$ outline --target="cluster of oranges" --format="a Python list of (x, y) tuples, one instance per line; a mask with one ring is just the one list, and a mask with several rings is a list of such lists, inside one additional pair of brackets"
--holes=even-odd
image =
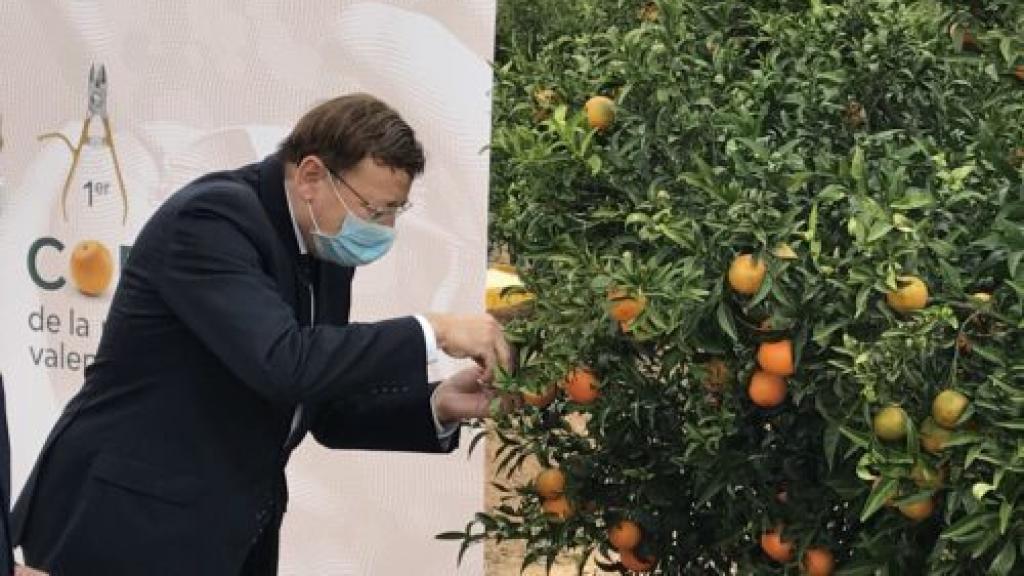
[[(750, 378), (747, 391), (751, 402), (762, 408), (773, 408), (782, 404), (786, 398), (788, 388), (786, 378), (795, 374), (793, 343), (791, 339), (784, 338), (760, 343), (756, 353), (757, 366)], [(760, 291), (767, 272), (767, 266), (764, 260), (759, 260), (751, 254), (741, 254), (732, 261), (727, 274), (727, 281), (733, 291), (744, 296), (754, 296)], [(787, 564), (793, 560), (794, 542), (782, 538), (782, 527), (764, 533), (760, 540), (761, 549), (769, 558), (781, 564)], [(803, 571), (810, 576), (828, 576), (833, 573), (835, 564), (833, 555), (827, 548), (810, 547), (803, 554)], [(774, 251), (777, 257), (785, 259), (796, 258), (795, 254), (789, 246), (783, 245)]]
[[(592, 404), (601, 396), (600, 383), (593, 370), (585, 366), (579, 366), (569, 371), (562, 382), (561, 387), (570, 401), (582, 405)], [(612, 319), (617, 322), (622, 330), (626, 332), (647, 306), (647, 298), (642, 295), (632, 296), (622, 289), (613, 289), (608, 292), (608, 312)], [(553, 383), (540, 392), (525, 390), (521, 391), (521, 397), (526, 404), (543, 409), (552, 403), (558, 395), (559, 387)]]
[[(937, 456), (941, 454), (952, 432), (959, 426), (970, 401), (963, 393), (952, 389), (945, 389), (934, 397), (931, 408), (931, 416), (923, 421), (919, 430), (919, 438), (922, 448), (926, 451)], [(908, 417), (902, 407), (894, 404), (884, 407), (875, 414), (872, 424), (875, 437), (884, 442), (895, 442), (902, 441), (907, 437)], [(945, 478), (944, 470), (936, 470), (921, 460), (917, 460), (912, 469), (910, 477), (919, 488), (933, 491), (937, 491), (943, 487)], [(900, 512), (912, 521), (920, 521), (930, 517), (935, 510), (935, 498), (931, 497), (924, 499), (916, 499), (897, 506)], [(890, 498), (886, 503), (892, 507), (893, 502)]]
[[(772, 560), (781, 564), (787, 564), (793, 561), (795, 545), (791, 540), (782, 539), (783, 526), (763, 533), (760, 539), (760, 544), (763, 551)], [(802, 565), (804, 573), (810, 576), (829, 576), (833, 573), (835, 566), (834, 554), (826, 548), (820, 547), (809, 547), (804, 552)]]
[[(794, 374), (793, 343), (789, 338), (761, 343), (757, 351), (758, 368), (753, 372), (748, 385), (748, 395), (754, 404), (763, 408), (773, 408), (783, 404), (787, 394), (787, 385), (786, 378)], [(752, 254), (741, 254), (732, 261), (727, 274), (728, 284), (733, 291), (744, 296), (753, 296), (759, 292), (767, 272), (767, 266), (764, 260), (756, 259)], [(781, 257), (789, 258), (793, 250), (787, 246), (785, 252), (781, 248), (777, 251)]]
[[(561, 387), (570, 401), (580, 405), (591, 405), (601, 396), (601, 385), (598, 378), (592, 369), (586, 366), (577, 366), (569, 371), (561, 383)], [(619, 325), (624, 332), (628, 330), (632, 323), (645, 309), (648, 300), (642, 295), (631, 297), (624, 290), (615, 289), (608, 292), (609, 314)], [(525, 403), (543, 409), (552, 403), (558, 394), (559, 386), (552, 383), (540, 392), (522, 391), (521, 395)]]
[(563, 472), (557, 468), (546, 468), (539, 473), (535, 479), (535, 489), (542, 502), (542, 509), (551, 521), (559, 523), (564, 522), (573, 516), (575, 512), (575, 508), (565, 495), (566, 478)]
[[(577, 367), (568, 373), (562, 383), (562, 387), (569, 400), (578, 404), (585, 405), (593, 403), (600, 397), (600, 387), (599, 382), (593, 371), (585, 367)], [(551, 404), (557, 396), (559, 388), (555, 384), (551, 384), (541, 392), (521, 391), (521, 397), (525, 403), (542, 409)]]
[[(575, 507), (566, 495), (566, 476), (559, 468), (549, 467), (539, 472), (534, 480), (534, 489), (541, 501), (541, 507), (550, 522), (562, 523), (570, 519), (575, 513)], [(638, 523), (627, 518), (623, 518), (609, 527), (607, 532), (609, 545), (619, 554), (619, 561), (623, 568), (632, 572), (647, 572), (653, 569), (657, 560), (652, 557), (642, 557), (636, 552), (642, 540), (642, 529)]]
[[(754, 404), (763, 408), (772, 408), (783, 404), (787, 394), (786, 378), (794, 374), (793, 342), (788, 338), (760, 343), (757, 352), (758, 367), (752, 374), (748, 388), (748, 395)], [(744, 296), (754, 296), (760, 291), (767, 272), (765, 260), (757, 259), (753, 254), (743, 253), (734, 258), (728, 270), (727, 281), (732, 291)], [(897, 289), (885, 294), (887, 304), (896, 312), (905, 314), (924, 308), (928, 299), (928, 287), (922, 280), (914, 276), (902, 276), (897, 279)], [(774, 254), (781, 259), (793, 259), (797, 256), (790, 246), (784, 244), (775, 249)], [(763, 325), (765, 329), (771, 326)]]
[[(953, 430), (957, 427), (969, 403), (969, 399), (959, 391), (948, 389), (937, 394), (932, 403), (931, 416), (923, 421), (919, 428), (919, 439), (923, 450), (937, 456), (941, 454)], [(897, 290), (886, 293), (886, 301), (890, 308), (899, 313), (906, 314), (923, 309), (928, 303), (928, 286), (919, 278), (912, 276), (904, 276), (897, 279)], [(875, 436), (882, 442), (901, 442), (907, 437), (908, 415), (899, 404), (890, 404), (879, 410), (873, 417), (872, 426)], [(911, 472), (911, 478), (919, 488), (935, 491), (941, 489), (944, 483), (944, 472), (932, 468), (920, 460), (915, 463)], [(934, 496), (923, 499), (916, 499), (896, 506), (900, 512), (914, 522), (930, 518), (936, 506)], [(988, 294), (979, 293), (975, 298), (984, 299)], [(891, 497), (886, 505), (894, 505)]]
[[(752, 403), (767, 410), (784, 404), (788, 390), (786, 379), (795, 373), (793, 341), (787, 337), (776, 340), (761, 342), (756, 353), (757, 367), (750, 377), (747, 392)], [(734, 258), (727, 272), (727, 284), (737, 294), (749, 297), (757, 295), (761, 290), (768, 271), (766, 262), (747, 252)], [(904, 276), (897, 279), (897, 289), (886, 294), (886, 303), (896, 312), (906, 314), (922, 308), (927, 304), (928, 292), (926, 284), (918, 277)], [(906, 435), (903, 409), (893, 406), (883, 409), (876, 417), (876, 433), (884, 440), (896, 440)], [(767, 556), (777, 562), (785, 564), (793, 560), (793, 543), (782, 539), (782, 529), (776, 529), (761, 535), (761, 547)], [(804, 554), (803, 565), (805, 573), (813, 575), (831, 575), (834, 569), (834, 557), (827, 548), (808, 548)], [(926, 517), (932, 513), (933, 502), (928, 500), (909, 503), (899, 508), (909, 517)], [(781, 245), (772, 252), (780, 259), (795, 259), (798, 255), (787, 245)], [(919, 475), (933, 482), (936, 474), (922, 468)], [(716, 371), (709, 362), (707, 380), (714, 380)], [(936, 442), (934, 433), (928, 437), (930, 442)], [(944, 415), (944, 422), (948, 421), (950, 415)], [(765, 324), (761, 328), (771, 328)]]

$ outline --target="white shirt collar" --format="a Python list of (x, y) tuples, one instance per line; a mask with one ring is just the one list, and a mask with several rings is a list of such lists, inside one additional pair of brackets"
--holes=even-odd
[(302, 234), (295, 218), (292, 206), (290, 200), (291, 193), (290, 192), (290, 188), (286, 180), (284, 183), (284, 187), (286, 194), (286, 202), (291, 220), (296, 240), (301, 255), (306, 255), (308, 252), (307, 247)]

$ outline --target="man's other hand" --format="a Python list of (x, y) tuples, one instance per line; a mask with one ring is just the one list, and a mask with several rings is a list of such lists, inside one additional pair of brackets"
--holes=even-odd
[(486, 383), (491, 382), (498, 367), (509, 370), (511, 353), (502, 328), (495, 318), (487, 314), (461, 315), (439, 314), (427, 314), (427, 318), (434, 330), (438, 345), (446, 354), (455, 358), (472, 358), (482, 369), (479, 379)]

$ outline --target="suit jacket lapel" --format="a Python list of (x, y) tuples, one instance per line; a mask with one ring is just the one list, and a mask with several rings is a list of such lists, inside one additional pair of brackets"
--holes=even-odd
[(293, 305), (298, 320), (302, 322), (308, 318), (309, 296), (304, 284), (307, 269), (302, 265), (308, 263), (308, 258), (300, 254), (287, 202), (287, 198), (284, 186), (284, 167), (277, 155), (271, 155), (258, 164), (258, 170), (247, 172), (247, 179), (252, 187), (256, 190), (265, 211), (281, 242), (283, 248), (280, 266), (284, 266), (287, 270), (280, 278), (282, 296)]

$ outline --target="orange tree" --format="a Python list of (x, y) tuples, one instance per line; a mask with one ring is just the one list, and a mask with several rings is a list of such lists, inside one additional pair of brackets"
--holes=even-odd
[(500, 482), (504, 504), (476, 516), (463, 530), (439, 535), (469, 545), (484, 539), (527, 541), (526, 563), (551, 560), (562, 549), (582, 550), (607, 569), (668, 574), (1020, 574), (1024, 569), (1024, 97), (1024, 9), (1017, 0), (966, 2), (930, 0), (667, 0), (652, 2), (559, 0), (548, 2), (501, 2), (495, 95), (491, 240), (508, 252), (536, 300), (531, 314), (507, 326), (519, 352), (516, 369), (498, 384), (531, 399), (520, 411), (496, 417), (500, 471), (515, 470), (531, 457), (562, 473), (559, 492)]

